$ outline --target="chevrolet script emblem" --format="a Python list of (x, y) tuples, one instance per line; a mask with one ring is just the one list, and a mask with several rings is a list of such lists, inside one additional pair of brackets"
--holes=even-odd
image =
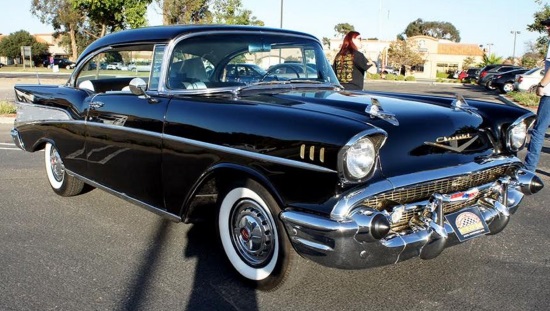
[[(435, 142), (425, 142), (426, 145), (428, 145), (445, 149), (455, 152), (460, 153), (464, 151), (468, 147), (478, 139), (478, 135), (473, 135), (468, 133), (449, 137), (438, 137)], [(458, 143), (467, 140), (461, 144)]]

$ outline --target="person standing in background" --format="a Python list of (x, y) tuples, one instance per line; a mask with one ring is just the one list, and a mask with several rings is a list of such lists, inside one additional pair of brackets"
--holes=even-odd
[[(537, 85), (536, 94), (541, 96), (537, 112), (537, 118), (534, 127), (532, 131), (525, 162), (526, 169), (534, 172), (538, 164), (546, 132), (550, 123), (550, 44), (549, 46), (544, 63), (545, 69), (545, 73), (542, 79)], [(545, 27), (549, 36), (550, 36), (550, 18), (541, 22)]]
[(375, 63), (366, 58), (359, 50), (362, 46), (360, 33), (355, 31), (350, 31), (345, 36), (341, 47), (333, 62), (333, 68), (340, 83), (346, 90), (362, 90), (364, 82), (364, 73)]

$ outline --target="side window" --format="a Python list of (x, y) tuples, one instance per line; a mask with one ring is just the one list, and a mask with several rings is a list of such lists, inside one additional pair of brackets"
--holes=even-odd
[(76, 83), (75, 87), (86, 89), (98, 93), (103, 93), (113, 91), (126, 91), (131, 80), (136, 77), (140, 77), (147, 82), (156, 80), (158, 86), (159, 65), (157, 70), (152, 66), (154, 58), (153, 45), (133, 47), (127, 47), (119, 49), (113, 49), (97, 54), (86, 63), (77, 74)]
[(209, 61), (204, 59), (200, 56), (187, 53), (177, 53), (176, 51), (172, 57), (168, 71), (168, 79), (167, 86), (171, 89), (201, 89), (209, 87), (210, 82), (209, 78), (214, 67)]

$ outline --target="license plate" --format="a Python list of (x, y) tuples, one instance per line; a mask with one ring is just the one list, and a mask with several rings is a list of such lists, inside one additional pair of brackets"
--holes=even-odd
[(452, 227), (456, 235), (460, 242), (489, 233), (489, 229), (477, 207), (471, 207), (473, 208), (468, 208), (455, 213), (449, 214), (445, 216), (447, 220)]

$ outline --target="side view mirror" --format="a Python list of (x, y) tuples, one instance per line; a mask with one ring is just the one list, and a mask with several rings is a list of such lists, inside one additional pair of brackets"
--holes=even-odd
[(130, 81), (129, 86), (129, 88), (132, 94), (140, 96), (143, 95), (145, 95), (145, 92), (147, 88), (147, 83), (141, 78), (134, 78)]

